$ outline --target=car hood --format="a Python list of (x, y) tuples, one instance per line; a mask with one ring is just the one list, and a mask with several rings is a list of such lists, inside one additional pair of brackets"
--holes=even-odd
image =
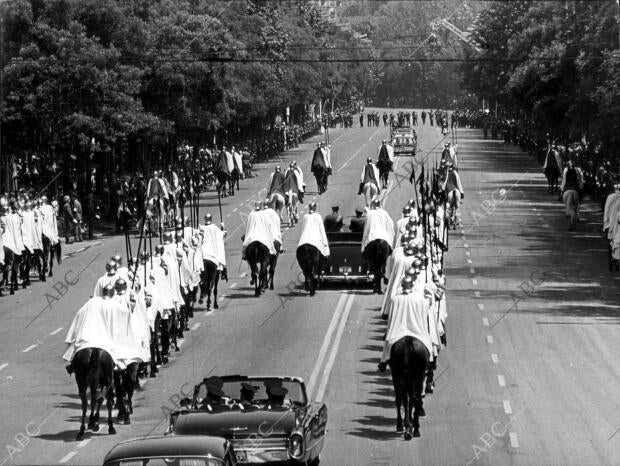
[(228, 438), (239, 437), (245, 437), (253, 434), (262, 436), (288, 434), (296, 425), (296, 411), (291, 409), (255, 409), (251, 410), (217, 412), (195, 411), (181, 414), (177, 419), (174, 430), (174, 435), (215, 435)]

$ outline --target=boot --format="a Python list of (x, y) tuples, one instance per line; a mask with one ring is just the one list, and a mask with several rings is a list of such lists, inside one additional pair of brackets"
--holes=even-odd
[(358, 195), (362, 195), (363, 194), (362, 190), (363, 192), (363, 183), (360, 183), (359, 188)]

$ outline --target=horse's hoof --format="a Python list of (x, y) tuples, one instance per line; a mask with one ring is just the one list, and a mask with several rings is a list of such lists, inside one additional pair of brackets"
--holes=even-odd
[(177, 346), (175, 346), (175, 352), (179, 352), (180, 350), (181, 349)]
[(76, 441), (81, 441), (83, 439), (84, 435), (84, 430), (85, 429), (81, 428), (76, 437)]
[(433, 385), (427, 385), (425, 388), (425, 393), (428, 394), (433, 394), (434, 392), (434, 390)]
[(199, 299), (198, 303), (201, 305), (202, 305), (204, 301), (202, 300), (204, 299)]
[(379, 295), (383, 295), (384, 294), (383, 291), (379, 290), (377, 290), (377, 294)]
[(426, 417), (426, 415), (425, 411), (423, 407), (420, 407), (418, 413), (419, 417)]
[(123, 424), (126, 425), (130, 425), (131, 423), (129, 416), (126, 416), (124, 419)]
[(42, 275), (40, 278), (42, 282), (46, 282), (46, 278), (45, 275)]
[(418, 438), (420, 437), (420, 433), (419, 429), (415, 428), (413, 433), (413, 437)]
[(218, 306), (217, 302), (214, 302), (213, 307), (215, 309), (219, 309), (219, 304)]
[(403, 426), (402, 422), (397, 422), (396, 432), (403, 432)]
[(156, 378), (156, 373), (153, 371), (152, 370), (149, 376), (149, 378)]
[(270, 290), (274, 290), (274, 285), (272, 284), (270, 284), (269, 288)]
[(412, 434), (408, 429), (404, 434), (404, 440), (409, 441), (412, 439)]
[(100, 429), (100, 427), (98, 423), (96, 423), (89, 429), (93, 432), (98, 432)]
[(116, 432), (115, 428), (111, 425), (110, 424), (108, 431), (109, 434), (111, 435), (115, 435), (116, 433)]

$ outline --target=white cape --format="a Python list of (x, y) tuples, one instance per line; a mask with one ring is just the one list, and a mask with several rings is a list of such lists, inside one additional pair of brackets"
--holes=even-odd
[(217, 265), (219, 270), (226, 266), (225, 250), (224, 235), (223, 231), (214, 224), (203, 226), (200, 227), (204, 233), (203, 241), (201, 247), (202, 256), (204, 260), (210, 261)]
[(268, 217), (262, 213), (266, 211), (254, 211), (248, 216), (243, 246), (244, 250), (250, 243), (257, 241), (261, 243), (267, 247), (272, 255), (276, 254), (271, 231), (272, 230), (271, 221)]
[(316, 247), (323, 256), (329, 257), (330, 251), (322, 218), (317, 212), (303, 215), (302, 230), (299, 242), (298, 247), (304, 244), (308, 244)]
[(116, 358), (115, 345), (112, 336), (112, 324), (114, 312), (118, 305), (114, 300), (95, 297), (89, 300), (76, 314), (67, 333), (65, 341), (69, 346), (63, 356), (64, 360), (71, 361), (76, 353), (81, 350), (87, 348), (98, 348), (107, 351), (114, 360)]
[(421, 341), (426, 346), (432, 358), (433, 353), (433, 349), (431, 337), (429, 331), (429, 314), (431, 302), (420, 294), (415, 292), (410, 294), (401, 294), (392, 299), (389, 314), (388, 329), (383, 351), (382, 361), (389, 360), (392, 345), (405, 336), (411, 336)]
[(33, 211), (24, 211), (22, 214), (22, 236), (24, 247), (33, 254), (35, 249), (43, 250), (43, 249), (41, 236), (37, 237), (37, 220)]
[(391, 246), (394, 239), (394, 223), (385, 210), (382, 209), (368, 210), (364, 230), (361, 248), (363, 252), (370, 241), (371, 242), (377, 239), (381, 239), (386, 241)]
[(398, 247), (393, 250), (392, 254), (388, 260), (387, 268), (388, 284), (384, 296), (382, 304), (382, 316), (388, 316), (390, 304), (393, 298), (402, 292), (401, 281), (407, 269), (411, 267), (415, 258), (414, 256), (405, 256), (403, 247)]
[(50, 239), (52, 245), (55, 245), (59, 242), (57, 220), (56, 215), (52, 206), (48, 204), (44, 204), (40, 210), (42, 217), (42, 232), (46, 237)]

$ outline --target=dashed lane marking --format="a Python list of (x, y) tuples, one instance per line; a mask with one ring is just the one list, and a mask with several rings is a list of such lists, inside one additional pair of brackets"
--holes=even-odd
[(509, 435), (511, 447), (516, 448), (520, 447), (519, 446), (518, 438), (516, 433), (512, 432), (510, 432)]
[(38, 346), (38, 344), (34, 344), (21, 351), (24, 353), (26, 353), (30, 351)]
[(235, 213), (238, 209), (239, 208), (235, 208), (235, 210), (234, 208), (232, 212)]
[(478, 291), (474, 291), (474, 295), (476, 298), (480, 298), (481, 296), (480, 292)]
[[(82, 440), (79, 444), (78, 442), (77, 448), (82, 448), (86, 446), (92, 439), (90, 438), (88, 439)], [(142, 385), (144, 385), (144, 382), (142, 382)]]
[(468, 256), (470, 256), (471, 255), (470, 251), (465, 251), (465, 255)]
[(224, 300), (226, 297), (226, 295), (224, 295), (220, 297), (219, 300), (220, 301)]
[(476, 279), (475, 278), (473, 279), (472, 280), (473, 285), (475, 285), (475, 287), (478, 283)]
[(487, 327), (489, 326), (489, 322), (488, 318), (485, 317), (481, 320), (483, 321), (483, 325)]
[(499, 359), (497, 355), (498, 354), (492, 353), (491, 356), (491, 358), (494, 364), (498, 364), (499, 363)]
[(0, 365), (0, 371), (7, 367), (10, 364), (6, 363), (2, 363), (4, 364)]
[(229, 288), (233, 289), (239, 284), (235, 282), (236, 283), (232, 283), (229, 287)]
[(463, 247), (464, 245), (464, 248), (469, 248), (469, 245), (466, 243), (464, 243)]
[(71, 451), (60, 460), (59, 463), (62, 464), (66, 463), (74, 457), (78, 452), (76, 451)]
[(475, 274), (475, 269), (472, 267), (470, 267), (470, 272), (471, 274)]
[[(240, 203), (239, 206), (239, 207), (243, 207), (244, 203)], [(249, 202), (249, 199), (248, 200)]]
[(55, 335), (60, 332), (63, 328), (64, 327), (60, 327), (50, 333), (51, 336)]
[(198, 322), (196, 323), (191, 327), (191, 331), (194, 331), (198, 329), (201, 325), (201, 324), (202, 323)]
[(62, 258), (63, 260), (69, 258), (69, 255), (64, 255)]
[(477, 304), (477, 305), (479, 309), (479, 310), (483, 310), (485, 309), (484, 304), (480, 303)]
[(511, 405), (509, 400), (504, 400), (503, 403), (505, 414), (509, 415), (512, 414), (512, 410)]
[(470, 264), (472, 264), (473, 263), (471, 259), (467, 259), (467, 263)]
[(487, 335), (486, 339), (488, 344), (493, 344), (494, 340), (493, 341), (493, 336), (491, 335)]
[(497, 375), (498, 382), (499, 386), (504, 387), (505, 387), (506, 384), (505, 379), (503, 375)]
[(79, 249), (74, 252), (78, 253), (83, 251), (87, 248), (83, 247)]

